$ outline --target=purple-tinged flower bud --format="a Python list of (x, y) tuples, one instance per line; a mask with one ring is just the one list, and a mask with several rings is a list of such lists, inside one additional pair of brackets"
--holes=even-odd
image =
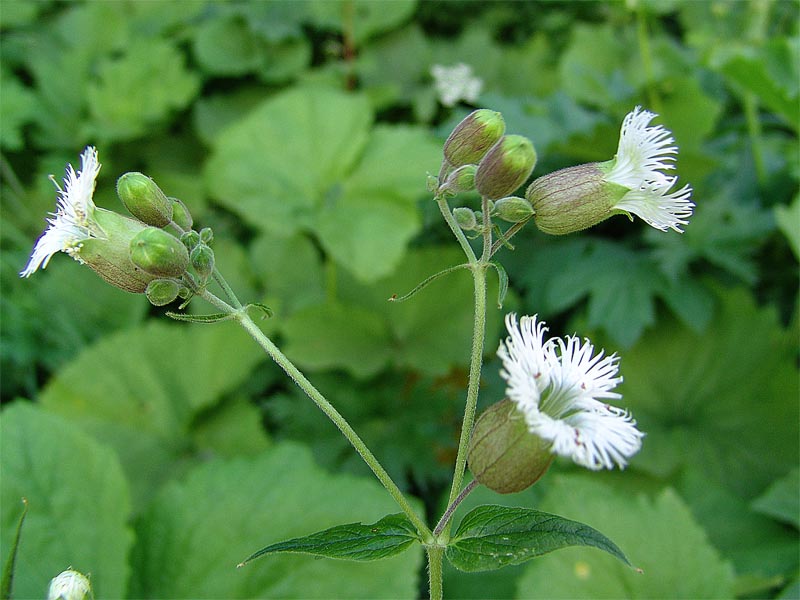
[(133, 216), (147, 225), (162, 227), (170, 223), (173, 216), (173, 204), (164, 194), (152, 179), (141, 173), (135, 172), (127, 172), (117, 180), (117, 194), (124, 205)]
[(537, 157), (532, 142), (523, 136), (515, 135), (507, 135), (494, 145), (480, 161), (475, 177), (475, 187), (480, 194), (492, 200), (502, 198), (511, 194), (529, 177), (536, 163)]
[(487, 152), (503, 135), (505, 131), (505, 123), (500, 113), (486, 109), (479, 109), (466, 116), (453, 130), (444, 145), (444, 157), (451, 167), (457, 167), (468, 164), (477, 164)]
[(475, 478), (483, 485), (501, 494), (519, 492), (531, 486), (542, 477), (549, 467), (554, 457), (551, 451), (551, 443), (529, 433), (523, 413), (519, 412), (515, 403), (507, 398), (487, 408), (477, 420), (472, 433), (468, 457), (469, 468)]
[(148, 273), (160, 277), (178, 277), (185, 273), (189, 265), (189, 256), (186, 248), (178, 239), (161, 229), (151, 227), (142, 231), (133, 238), (130, 244), (130, 259), (134, 264)]

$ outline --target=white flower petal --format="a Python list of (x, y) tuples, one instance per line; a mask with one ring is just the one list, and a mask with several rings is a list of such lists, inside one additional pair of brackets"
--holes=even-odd
[(591, 342), (573, 336), (543, 340), (547, 327), (535, 317), (522, 317), (520, 324), (512, 313), (505, 319), (510, 336), (499, 346), (498, 355), (504, 364), (500, 374), (507, 382), (506, 394), (523, 414), (530, 432), (551, 443), (553, 453), (572, 458), (576, 463), (591, 469), (625, 467), (628, 458), (640, 449), (643, 434), (636, 429), (636, 424), (625, 410), (605, 403), (600, 399), (620, 399), (620, 395), (612, 390), (623, 380), (618, 374), (619, 359), (616, 355), (606, 356), (602, 350), (597, 355)]
[(101, 166), (98, 161), (96, 148), (90, 146), (85, 149), (81, 156), (81, 170), (76, 173), (71, 165), (67, 166), (63, 189), (56, 183), (58, 197), (56, 210), (47, 221), (49, 226), (37, 241), (27, 264), (19, 276), (28, 277), (40, 268), (45, 268), (53, 255), (60, 251), (68, 251), (93, 235), (91, 216), (95, 207), (92, 198), (95, 187), (95, 181)]
[(631, 189), (636, 189), (645, 182), (665, 182), (667, 176), (660, 171), (674, 169), (675, 156), (678, 151), (671, 133), (661, 126), (648, 126), (649, 122), (658, 115), (637, 107), (626, 116), (622, 125), (614, 167), (605, 179)]
[(664, 182), (646, 182), (637, 189), (631, 190), (615, 205), (614, 209), (635, 214), (654, 228), (664, 231), (670, 229), (682, 233), (681, 225), (686, 225), (693, 212), (694, 204), (690, 199), (692, 189), (689, 185), (670, 193), (669, 190), (678, 178), (669, 178)]
[(678, 179), (662, 172), (673, 169), (677, 151), (672, 134), (661, 126), (648, 126), (650, 122), (656, 115), (637, 106), (623, 121), (617, 154), (610, 172), (603, 178), (607, 181), (620, 185), (631, 190), (612, 208), (637, 215), (654, 228), (664, 231), (671, 229), (682, 233), (681, 225), (687, 225), (694, 206), (690, 199), (692, 188), (687, 185), (673, 193), (668, 192)]

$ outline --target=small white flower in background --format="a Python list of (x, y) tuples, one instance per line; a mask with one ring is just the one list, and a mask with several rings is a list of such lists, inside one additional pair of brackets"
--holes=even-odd
[(51, 580), (48, 592), (47, 600), (82, 600), (89, 599), (93, 597), (89, 579), (81, 573), (71, 569), (67, 569)]
[(681, 232), (680, 225), (686, 225), (695, 205), (690, 200), (692, 188), (688, 185), (669, 193), (678, 178), (666, 175), (663, 171), (675, 169), (674, 163), (678, 150), (671, 132), (659, 125), (649, 126), (650, 121), (658, 115), (638, 106), (623, 120), (618, 148), (611, 171), (605, 176), (605, 180), (625, 187), (631, 190), (614, 205), (614, 209), (635, 214), (653, 227), (663, 231), (670, 229)]
[(95, 187), (95, 181), (101, 166), (98, 162), (96, 149), (88, 146), (81, 156), (81, 169), (76, 172), (71, 165), (67, 166), (63, 189), (56, 183), (58, 198), (56, 212), (47, 220), (49, 226), (36, 242), (30, 260), (20, 275), (27, 278), (40, 267), (44, 269), (53, 255), (61, 250), (70, 254), (77, 260), (81, 260), (76, 252), (80, 247), (81, 242), (96, 235), (93, 225), (93, 215), (95, 208), (92, 198)]
[(605, 399), (620, 399), (621, 395), (611, 391), (623, 379), (617, 375), (619, 358), (615, 355), (605, 357), (602, 349), (596, 356), (591, 342), (573, 336), (543, 340), (548, 328), (535, 317), (524, 316), (518, 324), (515, 314), (505, 317), (509, 336), (500, 346), (497, 352), (503, 363), (501, 375), (507, 382), (506, 394), (521, 413), (531, 433), (552, 444), (551, 452), (570, 458), (579, 465), (595, 470), (626, 466), (628, 459), (640, 449), (643, 433), (636, 429), (636, 423), (626, 411), (601, 401)]
[(431, 74), (434, 79), (434, 85), (442, 105), (449, 107), (454, 106), (460, 99), (472, 104), (477, 101), (483, 86), (483, 80), (477, 77), (473, 77), (472, 68), (464, 63), (460, 63), (450, 67), (439, 65), (431, 66)]

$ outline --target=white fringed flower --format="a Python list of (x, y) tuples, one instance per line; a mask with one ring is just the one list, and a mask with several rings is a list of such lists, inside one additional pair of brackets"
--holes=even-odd
[(543, 340), (548, 328), (535, 317), (523, 317), (519, 323), (513, 313), (505, 318), (509, 336), (499, 347), (498, 354), (504, 364), (500, 374), (507, 382), (506, 394), (522, 414), (531, 433), (550, 443), (552, 452), (570, 458), (579, 465), (595, 470), (617, 466), (624, 469), (628, 459), (640, 449), (643, 433), (636, 429), (636, 423), (626, 411), (600, 400), (619, 399), (621, 395), (612, 391), (623, 378), (617, 375), (619, 358), (615, 355), (605, 357), (602, 349), (596, 356), (591, 342), (573, 336)]
[(101, 166), (98, 161), (96, 148), (90, 146), (85, 149), (81, 156), (81, 169), (76, 173), (71, 164), (67, 166), (63, 190), (54, 179), (58, 193), (57, 210), (47, 220), (49, 226), (36, 242), (28, 264), (20, 275), (27, 278), (39, 268), (44, 269), (53, 255), (62, 250), (80, 261), (77, 252), (82, 242), (94, 236), (93, 216), (95, 208), (92, 198), (95, 187), (95, 181)]
[(620, 185), (631, 190), (613, 206), (615, 210), (636, 214), (654, 228), (664, 231), (671, 229), (682, 233), (680, 226), (688, 224), (694, 205), (690, 200), (692, 190), (689, 184), (673, 192), (669, 191), (677, 181), (677, 177), (670, 177), (662, 171), (675, 169), (674, 163), (678, 150), (671, 132), (659, 125), (649, 126), (650, 121), (658, 115), (638, 106), (623, 120), (618, 148), (611, 169), (604, 177), (606, 181)]
[(664, 173), (673, 169), (677, 151), (672, 134), (661, 126), (648, 126), (656, 115), (637, 106), (623, 121), (617, 153), (612, 160), (569, 167), (537, 178), (526, 191), (526, 198), (533, 207), (535, 223), (540, 230), (551, 235), (564, 235), (591, 227), (616, 214), (635, 214), (656, 229), (682, 232), (681, 226), (687, 224), (694, 206), (690, 199), (692, 188), (688, 185), (670, 192), (678, 178)]
[(440, 65), (432, 65), (431, 74), (434, 79), (434, 85), (442, 105), (450, 107), (462, 100), (473, 104), (477, 101), (483, 86), (483, 80), (473, 76), (471, 67), (462, 62), (451, 67)]

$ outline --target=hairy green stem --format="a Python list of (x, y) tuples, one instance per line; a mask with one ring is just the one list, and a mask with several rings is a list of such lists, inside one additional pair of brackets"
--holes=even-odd
[[(473, 341), (471, 354), (467, 396), (452, 484), (448, 504), (452, 504), (460, 493), (466, 467), (467, 456), (470, 438), (475, 418), (479, 389), (484, 347), (487, 300), (486, 271), (488, 264), (482, 262), (473, 265), (474, 299), (475, 304), (474, 308)], [(449, 522), (441, 532), (446, 536), (450, 527)]]
[(402, 492), (348, 422), (263, 332), (243, 309), (236, 310), (221, 299), (204, 290), (200, 296), (222, 310), (231, 314), (247, 332), (272, 359), (324, 413), (338, 428), (359, 454), (416, 528), (423, 539), (431, 539), (431, 532), (423, 520), (419, 517)]
[(471, 265), (477, 264), (478, 260), (464, 233), (459, 226), (454, 217), (447, 201), (443, 196), (436, 196), (436, 200), (445, 221), (448, 225), (455, 236)]
[(443, 596), (443, 559), (445, 548), (439, 545), (428, 545), (426, 550), (428, 561), (429, 583), (429, 594), (430, 600), (442, 600)]

